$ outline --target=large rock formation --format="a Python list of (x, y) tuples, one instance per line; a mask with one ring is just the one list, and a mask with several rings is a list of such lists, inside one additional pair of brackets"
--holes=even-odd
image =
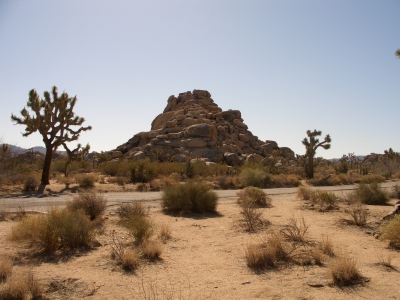
[(148, 157), (152, 160), (170, 160), (180, 162), (195, 158), (203, 158), (202, 161), (220, 162), (224, 161), (230, 165), (239, 165), (248, 160), (254, 160), (269, 157), (273, 150), (281, 150), (282, 157), (289, 157), (295, 154), (287, 147), (279, 148), (275, 141), (261, 141), (249, 131), (241, 116), (241, 112), (237, 110), (224, 111), (215, 104), (208, 91), (200, 90), (194, 90), (179, 94), (178, 97), (170, 96), (164, 112), (160, 114), (153, 120), (150, 131), (137, 133), (130, 140), (113, 150), (113, 155), (118, 157), (118, 153), (124, 154), (130, 159), (136, 160)]

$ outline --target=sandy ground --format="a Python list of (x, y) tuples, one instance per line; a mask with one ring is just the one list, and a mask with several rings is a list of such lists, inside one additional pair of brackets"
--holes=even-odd
[[(182, 217), (162, 214), (158, 202), (148, 202), (151, 217), (156, 225), (168, 224), (171, 230), (172, 238), (163, 245), (162, 260), (155, 262), (143, 262), (135, 272), (131, 273), (122, 271), (111, 258), (111, 232), (115, 229), (115, 234), (123, 241), (129, 243), (131, 239), (125, 230), (117, 224), (118, 218), (111, 209), (105, 214), (104, 231), (96, 237), (100, 245), (89, 250), (50, 258), (40, 255), (32, 255), (32, 251), (22, 245), (12, 243), (6, 239), (16, 222), (12, 221), (0, 221), (0, 254), (12, 254), (15, 258), (14, 272), (31, 268), (45, 288), (47, 299), (253, 299), (400, 299), (400, 288), (397, 282), (400, 277), (400, 252), (387, 248), (387, 243), (374, 238), (373, 234), (377, 229), (381, 219), (391, 208), (387, 206), (369, 206), (369, 227), (363, 228), (347, 225), (341, 220), (350, 218), (344, 211), (346, 204), (340, 204), (340, 209), (324, 213), (304, 208), (304, 201), (300, 201), (293, 195), (272, 195), (273, 207), (263, 209), (263, 218), (272, 223), (256, 233), (247, 233), (241, 225), (240, 209), (233, 198), (222, 198), (217, 208), (219, 215), (194, 215)], [(320, 241), (322, 237), (329, 236), (335, 247), (335, 251), (346, 250), (356, 258), (360, 270), (366, 280), (362, 283), (346, 287), (331, 286), (327, 268), (334, 258), (325, 257), (323, 266), (302, 266), (290, 264), (263, 271), (255, 271), (246, 266), (245, 251), (247, 245), (265, 240), (270, 232), (279, 232), (292, 216), (305, 218), (306, 223), (310, 225), (307, 237), (309, 244)], [(393, 268), (378, 265), (379, 257), (391, 258)]]

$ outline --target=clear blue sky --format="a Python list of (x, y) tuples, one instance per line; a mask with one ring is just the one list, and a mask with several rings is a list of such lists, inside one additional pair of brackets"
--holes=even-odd
[(41, 94), (55, 85), (61, 90), (78, 97), (76, 113), (86, 119), (85, 125), (91, 125), (94, 130), (82, 134), (80, 140), (82, 144), (90, 143), (93, 151), (111, 150), (141, 131), (149, 131), (152, 120), (163, 111), (169, 96), (193, 89), (207, 89), (214, 100), (223, 110), (238, 109), (250, 130), (262, 140), (276, 140), (279, 146), (287, 146), (299, 154), (304, 154), (304, 146), (300, 143), (308, 129), (322, 130), (323, 136), (329, 133), (332, 138), (331, 150), (317, 150), (317, 156), (332, 158), (351, 152), (361, 156), (373, 152), (381, 153), (390, 147), (400, 152), (400, 59), (396, 58), (395, 51), (400, 48), (400, 0), (303, 0), (259, 0), (172, 0), (168, 1), (130, 0), (59, 0), (55, 1), (41, 0), (0, 0), (0, 137), (4, 142), (26, 147), (43, 145), (40, 134), (36, 132), (27, 138), (22, 137), (23, 125), (13, 125), (10, 119), (11, 112), (18, 115), (28, 99), (28, 92), (34, 88)]

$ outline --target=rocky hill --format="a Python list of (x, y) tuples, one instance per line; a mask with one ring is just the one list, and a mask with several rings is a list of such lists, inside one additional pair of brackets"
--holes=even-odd
[(178, 97), (170, 96), (165, 110), (152, 121), (150, 131), (137, 133), (129, 140), (112, 151), (113, 157), (125, 154), (128, 159), (137, 160), (147, 158), (163, 161), (168, 160), (183, 162), (195, 158), (211, 162), (225, 162), (230, 165), (240, 165), (247, 160), (268, 159), (273, 150), (280, 150), (283, 157), (289, 157), (295, 154), (287, 147), (279, 147), (275, 141), (261, 141), (249, 131), (239, 110), (232, 110), (224, 111), (215, 103), (208, 91), (202, 90), (196, 90), (192, 92), (180, 93)]

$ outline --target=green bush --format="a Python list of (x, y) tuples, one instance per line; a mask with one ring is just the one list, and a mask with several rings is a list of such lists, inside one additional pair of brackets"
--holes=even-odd
[(383, 240), (389, 240), (391, 246), (400, 247), (400, 215), (395, 215), (389, 222), (383, 225), (382, 226), (380, 232), (381, 232), (380, 239)]
[(237, 193), (238, 197), (239, 197), (238, 202), (240, 205), (258, 207), (271, 207), (271, 203), (272, 203), (271, 199), (262, 189), (254, 187), (247, 187)]
[(34, 177), (33, 176), (29, 176), (24, 182), (23, 190), (28, 192), (31, 191), (36, 191), (39, 185), (39, 181)]
[(102, 194), (99, 194), (93, 191), (81, 191), (77, 197), (74, 197), (72, 201), (67, 201), (66, 204), (67, 208), (71, 211), (83, 210), (90, 218), (92, 220), (103, 214), (106, 208), (107, 201)]
[(369, 184), (360, 183), (358, 187), (356, 188), (354, 192), (357, 199), (361, 202), (365, 204), (372, 205), (386, 205), (389, 199), (388, 193), (384, 190), (382, 188), (380, 184), (376, 182), (373, 182)]
[(24, 218), (13, 228), (11, 239), (17, 241), (29, 241), (43, 251), (51, 253), (59, 249), (65, 248), (70, 249), (89, 246), (93, 239), (93, 227), (88, 218), (83, 211), (79, 210), (75, 212), (72, 212), (67, 209), (52, 208), (47, 215), (37, 215)]
[(192, 181), (188, 181), (188, 182), (167, 187), (165, 189), (162, 196), (162, 205), (163, 209), (167, 211), (184, 212), (193, 212), (197, 213), (210, 212), (215, 212), (218, 201), (218, 196), (206, 183)]
[(260, 188), (264, 188), (265, 187), (271, 183), (271, 176), (261, 169), (244, 168), (240, 173), (239, 176), (239, 180), (243, 187), (251, 186)]

